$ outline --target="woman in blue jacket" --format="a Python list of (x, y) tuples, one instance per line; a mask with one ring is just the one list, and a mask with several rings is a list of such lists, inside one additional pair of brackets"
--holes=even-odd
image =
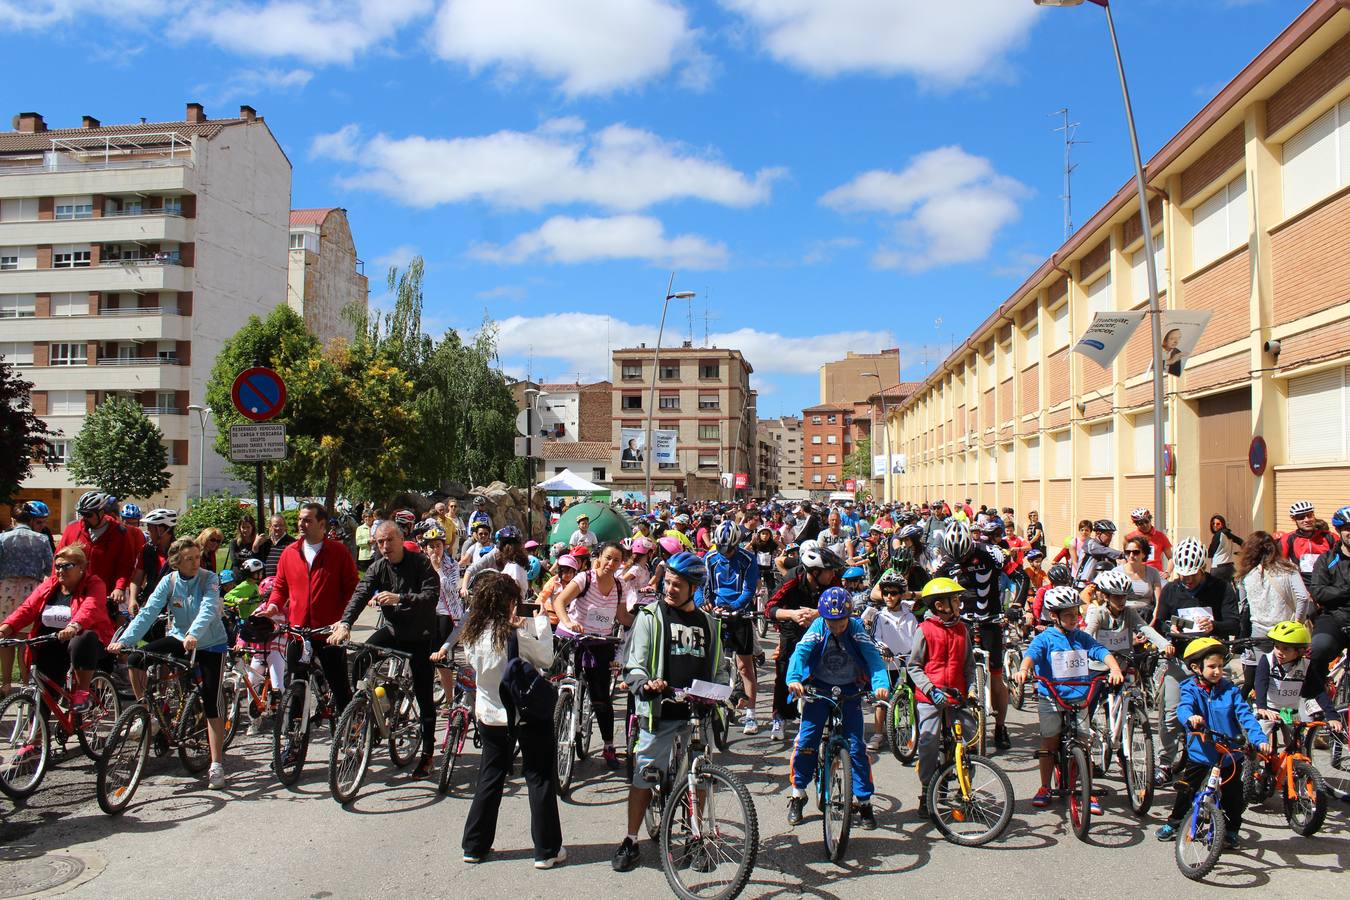
[[(181, 538), (171, 544), (167, 557), (170, 572), (162, 578), (118, 641), (108, 646), (109, 652), (115, 653), (138, 643), (167, 607), (169, 614), (165, 637), (149, 642), (143, 650), (185, 658), (194, 651), (202, 673), (202, 702), (206, 718), (211, 761), (208, 771), (208, 784), (213, 790), (225, 787), (223, 760), (224, 721), (220, 714), (224, 704), (221, 688), (228, 639), (222, 618), (222, 604), (217, 575), (201, 566), (201, 551), (191, 538)], [(144, 660), (133, 654), (129, 662), (133, 672), (132, 685), (139, 700), (143, 696), (145, 687)]]
[[(837, 686), (847, 694), (870, 682), (872, 691), (880, 701), (888, 699), (890, 683), (886, 665), (870, 634), (860, 622), (850, 617), (851, 595), (843, 587), (830, 587), (821, 594), (818, 604), (819, 618), (813, 622), (795, 648), (786, 673), (788, 691), (796, 698), (804, 697), (806, 683), (827, 694)], [(789, 825), (801, 823), (807, 788), (814, 777), (823, 724), (830, 713), (830, 704), (821, 700), (806, 700), (792, 758), (792, 788), (788, 813)], [(865, 742), (861, 698), (855, 698), (843, 705), (843, 721), (852, 763), (853, 792), (858, 804), (859, 820), (865, 830), (874, 830), (877, 825), (870, 801), (874, 790)]]

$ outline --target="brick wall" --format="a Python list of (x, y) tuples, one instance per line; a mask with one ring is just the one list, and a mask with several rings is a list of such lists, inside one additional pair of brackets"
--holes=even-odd
[(1065, 347), (1057, 351), (1048, 358), (1047, 405), (1054, 406), (1067, 400), (1069, 387), (1068, 366), (1069, 348)]
[(1011, 420), (1015, 415), (1013, 404), (1013, 380), (1009, 378), (998, 385), (998, 398), (997, 417), (1000, 422)]
[(1344, 192), (1273, 232), (1271, 236), (1272, 273), (1277, 325), (1346, 301), (1350, 296), (1350, 258), (1345, 253), (1345, 235), (1350, 232), (1350, 192)]
[(1350, 34), (1338, 41), (1310, 65), (1268, 98), (1266, 110), (1267, 128), (1269, 132), (1276, 132), (1318, 99), (1350, 76)]
[(1083, 256), (1080, 266), (1081, 277), (1085, 278), (1107, 264), (1111, 247), (1109, 236)]
[(611, 399), (609, 390), (584, 390), (579, 392), (579, 433), (575, 438), (580, 441), (610, 441), (612, 437)]
[(1343, 350), (1350, 345), (1350, 319), (1346, 319), (1324, 327), (1314, 328), (1282, 339), (1279, 365), (1283, 368), (1294, 368), (1306, 361), (1323, 357), (1328, 354)]
[(1248, 354), (1244, 351), (1201, 365), (1187, 365), (1182, 374), (1182, 394), (1186, 395), (1247, 378), (1250, 370)]
[[(1184, 280), (1185, 288), (1184, 297), (1186, 309), (1209, 310), (1213, 314), (1202, 335), (1195, 351), (1200, 353), (1246, 337), (1250, 328), (1250, 316), (1249, 309), (1251, 266), (1249, 250), (1245, 249)], [(1138, 330), (1145, 332), (1151, 331), (1145, 321)]]
[(1152, 360), (1151, 321), (1146, 317), (1139, 325), (1126, 344), (1123, 353), (1126, 377), (1137, 375), (1147, 370)]
[(1068, 479), (1056, 479), (1046, 482), (1044, 507), (1039, 510), (1041, 520), (1046, 530), (1048, 546), (1059, 546), (1065, 538), (1072, 535), (1075, 522), (1072, 517), (1070, 506), (1071, 488)]
[(979, 429), (982, 435), (988, 429), (993, 427), (995, 423), (994, 392), (994, 388), (984, 391), (980, 405), (980, 425)]
[(1034, 365), (1021, 372), (1019, 416), (1035, 412), (1039, 409), (1039, 365)]
[(1296, 500), (1310, 500), (1321, 515), (1328, 516), (1327, 510), (1334, 510), (1345, 503), (1345, 498), (1350, 495), (1350, 466), (1336, 467), (1285, 468), (1275, 472), (1275, 497), (1274, 506), (1278, 520), (1283, 525), (1288, 522), (1286, 515), (1289, 505)]
[(1113, 483), (1111, 477), (1081, 478), (1079, 484), (1079, 490), (1078, 509), (1084, 518), (1108, 517), (1112, 515), (1111, 504), (1112, 487)]
[[(1142, 226), (1138, 215), (1133, 215), (1123, 224), (1123, 242), (1126, 247), (1142, 236)], [(1155, 228), (1162, 222), (1163, 206), (1161, 197), (1155, 197), (1150, 200), (1149, 207), (1150, 221)]]
[(1180, 202), (1184, 203), (1203, 190), (1216, 179), (1225, 173), (1243, 157), (1245, 137), (1243, 127), (1239, 126), (1222, 138), (1208, 151), (1204, 154), (1181, 175), (1181, 191)]
[(34, 391), (30, 393), (31, 401), (31, 405), (33, 413), (38, 416), (45, 416), (48, 412), (48, 393), (45, 391)]
[(1151, 405), (1152, 399), (1152, 381), (1150, 380), (1126, 389), (1123, 396), (1123, 405), (1127, 408), (1133, 408), (1143, 405)]
[(1046, 419), (1046, 428), (1050, 429), (1063, 427), (1069, 423), (1071, 417), (1071, 413), (1070, 409), (1066, 407), (1047, 414)]

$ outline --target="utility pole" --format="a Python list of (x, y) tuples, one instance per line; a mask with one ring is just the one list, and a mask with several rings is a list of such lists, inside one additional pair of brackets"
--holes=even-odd
[(1076, 140), (1076, 134), (1080, 123), (1070, 122), (1069, 109), (1065, 107), (1049, 115), (1062, 116), (1063, 124), (1052, 130), (1064, 133), (1063, 147), (1064, 157), (1063, 180), (1063, 191), (1061, 198), (1063, 205), (1063, 236), (1066, 241), (1073, 233), (1071, 176), (1076, 167), (1071, 161), (1071, 150), (1076, 144), (1088, 142)]

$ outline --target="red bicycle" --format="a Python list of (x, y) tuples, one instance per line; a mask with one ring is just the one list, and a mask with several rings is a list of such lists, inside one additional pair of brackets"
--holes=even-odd
[[(448, 794), (451, 789), (454, 769), (474, 722), (471, 698), (476, 688), (473, 670), (467, 666), (455, 672), (453, 699), (446, 716), (446, 727), (441, 747), (443, 757), (439, 775), (438, 788), (441, 794)], [(472, 739), (475, 747), (480, 746), (480, 740), (475, 728)], [(438, 666), (438, 668), (452, 668), (449, 666)]]
[[(75, 737), (84, 754), (97, 761), (119, 715), (121, 703), (111, 679), (105, 672), (94, 672), (89, 685), (89, 702), (84, 709), (76, 708), (73, 699), (74, 690), (69, 673), (65, 686), (45, 676), (36, 666), (30, 666), (28, 683), (0, 703), (0, 791), (18, 802), (32, 795), (40, 785), (52, 761), (54, 750), (64, 755), (69, 738)], [(37, 637), (0, 640), (0, 647), (30, 647), (57, 640), (55, 633)], [(48, 721), (49, 715), (56, 728), (54, 735)]]
[[(1053, 797), (1067, 797), (1070, 823), (1077, 839), (1087, 841), (1092, 815), (1093, 777), (1089, 757), (1091, 746), (1089, 711), (1096, 692), (1106, 681), (1105, 674), (1086, 680), (1069, 680), (1054, 682), (1041, 676), (1035, 676), (1037, 682), (1047, 688), (1061, 718), (1059, 741), (1055, 753), (1054, 781), (1050, 792)], [(1057, 687), (1088, 687), (1087, 695), (1078, 701), (1066, 701), (1058, 694)]]

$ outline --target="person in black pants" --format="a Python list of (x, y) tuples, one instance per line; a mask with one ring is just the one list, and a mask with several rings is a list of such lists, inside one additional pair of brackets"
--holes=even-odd
[(359, 583), (329, 642), (344, 642), (366, 605), (379, 606), (387, 624), (368, 638), (367, 643), (411, 654), (410, 668), (421, 721), (422, 753), (415, 773), (418, 778), (432, 775), (436, 714), (433, 698), (434, 667), (429, 658), (437, 631), (436, 612), (440, 589), (439, 577), (424, 553), (410, 552), (404, 546), (402, 533), (395, 523), (386, 520), (377, 530), (375, 541), (382, 557), (372, 563)]
[(545, 719), (532, 718), (515, 709), (501, 683), (510, 656), (518, 655), (542, 672), (552, 663), (552, 639), (546, 634), (540, 640), (515, 613), (521, 598), (518, 585), (511, 577), (489, 570), (474, 581), (473, 600), (462, 637), (466, 658), (477, 674), (475, 715), (482, 746), (479, 775), (462, 836), (463, 862), (480, 864), (492, 850), (505, 781), (511, 772), (513, 751), (519, 743), (523, 773), (528, 789), (535, 868), (548, 869), (565, 861), (555, 779), (557, 749), (550, 716)]
[(764, 613), (769, 620), (778, 624), (780, 631), (772, 705), (771, 740), (780, 741), (784, 739), (784, 721), (797, 717), (797, 706), (787, 689), (786, 673), (788, 664), (798, 642), (817, 615), (817, 602), (822, 591), (836, 583), (845, 563), (835, 553), (811, 541), (801, 548), (801, 566), (796, 575), (788, 579), (770, 598)]

